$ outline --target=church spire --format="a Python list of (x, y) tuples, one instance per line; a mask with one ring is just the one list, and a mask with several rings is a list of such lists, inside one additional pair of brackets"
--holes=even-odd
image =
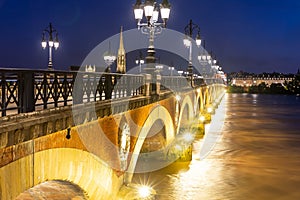
[(117, 73), (120, 73), (125, 74), (126, 72), (126, 54), (124, 46), (123, 35), (123, 28), (121, 25), (120, 39), (120, 43), (118, 51), (117, 66)]

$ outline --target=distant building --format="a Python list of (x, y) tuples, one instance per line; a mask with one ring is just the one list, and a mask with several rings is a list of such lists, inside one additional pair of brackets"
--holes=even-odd
[(123, 41), (123, 29), (121, 26), (120, 39), (120, 43), (118, 51), (117, 64), (117, 73), (120, 73), (125, 74), (126, 72), (126, 54)]
[(294, 74), (285, 74), (273, 72), (274, 73), (268, 73), (256, 74), (244, 72), (240, 72), (236, 73), (235, 72), (230, 74), (230, 85), (240, 86), (245, 87), (257, 86), (265, 82), (266, 86), (270, 86), (273, 84), (283, 84), (287, 82), (287, 83), (292, 81), (296, 78)]
[(87, 65), (85, 67), (85, 72), (96, 72), (96, 66), (94, 65), (95, 66)]
[(238, 77), (240, 78), (232, 78), (231, 81), (231, 85), (239, 86), (248, 87), (259, 85), (262, 83), (264, 83), (268, 86), (272, 85), (273, 84), (284, 84), (285, 82), (289, 82), (294, 80), (294, 78), (290, 77), (248, 77), (242, 78)]

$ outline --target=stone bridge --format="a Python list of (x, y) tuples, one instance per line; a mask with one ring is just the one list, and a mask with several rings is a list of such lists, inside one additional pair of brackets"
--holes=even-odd
[[(45, 183), (54, 183), (61, 186), (70, 185), (65, 191), (70, 192), (70, 187), (76, 187), (80, 189), (81, 193), (72, 192), (74, 197), (86, 196), (90, 199), (114, 199), (122, 185), (130, 183), (133, 174), (161, 168), (180, 158), (170, 158), (168, 154), (178, 139), (187, 132), (191, 132), (191, 122), (195, 125), (202, 123), (199, 119), (202, 114), (209, 120), (209, 114), (223, 96), (225, 85), (218, 83), (208, 84), (185, 88), (179, 91), (169, 90), (161, 90), (157, 95), (151, 95), (146, 86), (143, 90), (144, 95), (133, 95), (127, 97), (97, 101), (84, 101), (84, 97), (78, 104), (70, 105), (14, 115), (3, 116), (0, 121), (0, 199), (21, 199), (20, 195), (30, 188), (43, 187)], [(142, 161), (150, 157), (157, 158), (153, 165)], [(82, 96), (87, 96), (83, 91)]]

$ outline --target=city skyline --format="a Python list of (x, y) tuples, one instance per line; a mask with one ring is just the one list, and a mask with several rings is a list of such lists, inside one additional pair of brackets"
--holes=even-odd
[[(167, 28), (182, 32), (190, 19), (201, 27), (201, 38), (205, 40), (207, 50), (216, 55), (225, 72), (240, 71), (247, 71), (256, 73), (269, 72), (296, 73), (299, 66), (298, 61), (297, 48), (300, 44), (298, 36), (300, 32), (300, 3), (295, 0), (291, 0), (284, 2), (277, 0), (273, 1), (265, 0), (245, 1), (229, 0), (225, 2), (220, 0), (212, 2), (208, 0), (198, 1), (194, 0), (188, 1), (169, 0), (172, 6), (170, 19)], [(14, 0), (1, 0), (0, 5), (0, 24), (1, 28), (0, 51), (0, 67), (15, 67), (47, 69), (47, 51), (43, 50), (40, 44), (43, 31), (51, 21), (58, 32), (61, 45), (59, 49), (54, 52), (54, 68), (59, 69), (67, 69), (72, 65), (80, 65), (89, 52), (100, 43), (112, 35), (119, 34), (120, 26), (124, 26), (124, 31), (137, 28), (133, 13), (133, 5), (136, 0), (126, 1), (114, 0), (109, 2), (89, 1), (90, 2), (65, 0), (61, 1), (55, 0), (50, 3), (43, 0), (38, 2), (31, 0), (18, 1)]]

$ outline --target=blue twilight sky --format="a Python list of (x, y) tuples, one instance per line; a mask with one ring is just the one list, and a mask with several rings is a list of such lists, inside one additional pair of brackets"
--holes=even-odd
[[(300, 0), (169, 0), (172, 5), (171, 15), (168, 24), (168, 28), (182, 32), (190, 19), (201, 27), (201, 37), (206, 40), (206, 49), (214, 53), (226, 72), (238, 71), (261, 72), (272, 72), (295, 73), (300, 66), (299, 48), (300, 44)], [(47, 51), (43, 50), (40, 45), (42, 31), (51, 22), (58, 31), (61, 43), (61, 47), (54, 53), (54, 64), (56, 69), (66, 69), (71, 65), (80, 65), (88, 53), (97, 45), (107, 38), (118, 33), (121, 25), (127, 30), (136, 28), (132, 7), (136, 0), (112, 0), (108, 1), (92, 0), (46, 0), (0, 0), (0, 67), (47, 68)]]

